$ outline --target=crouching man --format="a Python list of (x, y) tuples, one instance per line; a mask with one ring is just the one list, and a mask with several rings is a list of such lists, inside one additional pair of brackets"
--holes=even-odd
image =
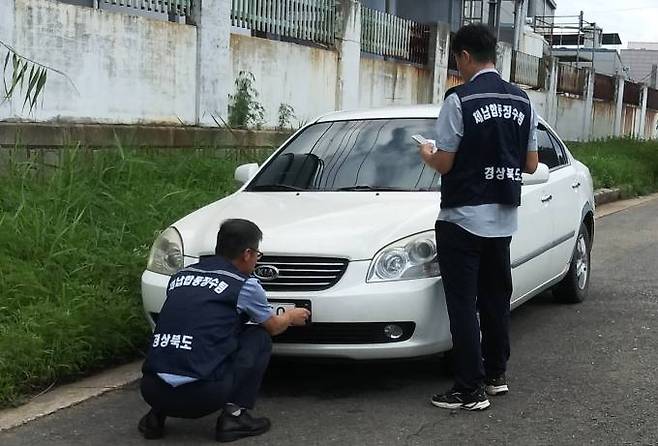
[(271, 355), (271, 337), (281, 333), (292, 325), (304, 325), (311, 314), (308, 310), (300, 308), (275, 316), (268, 304), (265, 293), (258, 281), (250, 276), (262, 254), (258, 249), (263, 234), (254, 222), (238, 219), (224, 221), (218, 233), (215, 256), (207, 257), (172, 276), (167, 288), (167, 297), (158, 318), (151, 346), (142, 369), (141, 394), (152, 409), (139, 421), (138, 429), (146, 439), (163, 438), (166, 417), (187, 418), (199, 418), (223, 409), (216, 422), (216, 440), (222, 442), (232, 441), (248, 436), (261, 435), (270, 429), (270, 421), (264, 417), (253, 417), (247, 409), (253, 409), (258, 392)]

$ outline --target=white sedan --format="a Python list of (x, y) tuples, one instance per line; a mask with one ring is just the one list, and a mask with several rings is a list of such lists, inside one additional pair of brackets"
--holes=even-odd
[[(265, 233), (260, 249), (265, 253), (256, 270), (275, 311), (281, 312), (292, 306), (304, 306), (312, 310), (312, 323), (306, 327), (293, 327), (275, 339), (274, 354), (345, 357), (360, 359), (398, 358), (430, 355), (451, 349), (451, 337), (440, 272), (436, 258), (434, 226), (440, 206), (440, 176), (421, 162), (413, 135), (420, 134), (432, 139), (439, 106), (408, 106), (353, 112), (336, 112), (320, 118), (296, 132), (261, 166), (249, 164), (238, 167), (234, 178), (243, 185), (237, 192), (195, 211), (168, 227), (155, 241), (142, 280), (143, 305), (149, 323), (153, 326), (165, 299), (167, 281), (177, 270), (213, 253), (218, 227), (227, 218), (244, 218), (254, 221)], [(589, 283), (590, 250), (594, 233), (594, 209), (593, 186), (588, 168), (574, 158), (553, 130), (542, 120), (538, 128), (540, 165), (534, 175), (524, 174), (518, 231), (513, 238), (511, 249), (514, 288), (510, 304), (515, 307), (548, 288), (563, 302), (581, 302), (586, 296)]]

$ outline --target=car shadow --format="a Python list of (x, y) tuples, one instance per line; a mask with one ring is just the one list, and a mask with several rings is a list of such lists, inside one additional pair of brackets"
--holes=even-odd
[[(451, 378), (449, 353), (422, 358), (368, 361), (359, 361), (340, 358), (301, 358), (277, 356), (272, 358), (261, 389), (264, 397), (312, 397), (325, 400), (347, 398), (375, 392), (383, 392), (430, 384), (435, 384), (442, 381), (449, 382)], [(549, 291), (540, 294), (516, 309), (512, 313), (512, 328), (525, 325), (530, 319), (541, 318), (541, 313), (548, 311), (557, 304)]]
[(442, 354), (433, 357), (415, 359), (395, 360), (360, 361), (337, 358), (309, 359), (302, 358), (276, 357), (272, 358), (261, 389), (263, 395), (269, 397), (313, 397), (326, 400), (352, 397), (356, 395), (374, 392), (398, 390), (424, 383), (436, 383), (438, 379), (449, 379), (449, 362)]

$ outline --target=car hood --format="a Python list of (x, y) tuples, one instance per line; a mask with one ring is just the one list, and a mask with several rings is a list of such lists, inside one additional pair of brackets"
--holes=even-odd
[(216, 242), (216, 235), (221, 222), (230, 218), (243, 218), (255, 222), (263, 232), (263, 239), (259, 249), (269, 255), (332, 256), (356, 260), (372, 259), (379, 250), (391, 243), (410, 235), (433, 229), (439, 209), (440, 192), (369, 192), (238, 192), (198, 210), (174, 224), (182, 236), (185, 256), (196, 257), (213, 253)]

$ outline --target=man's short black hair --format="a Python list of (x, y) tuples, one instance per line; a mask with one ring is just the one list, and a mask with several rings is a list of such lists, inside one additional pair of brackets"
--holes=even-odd
[(262, 233), (256, 224), (248, 220), (242, 219), (228, 219), (223, 222), (218, 232), (215, 254), (233, 260), (239, 257), (247, 248), (257, 249), (260, 241), (262, 240)]
[(451, 43), (451, 49), (454, 54), (458, 54), (462, 51), (467, 51), (477, 61), (483, 63), (489, 62), (496, 63), (496, 53), (497, 39), (487, 26), (480, 24), (470, 24), (459, 29), (455, 35)]

